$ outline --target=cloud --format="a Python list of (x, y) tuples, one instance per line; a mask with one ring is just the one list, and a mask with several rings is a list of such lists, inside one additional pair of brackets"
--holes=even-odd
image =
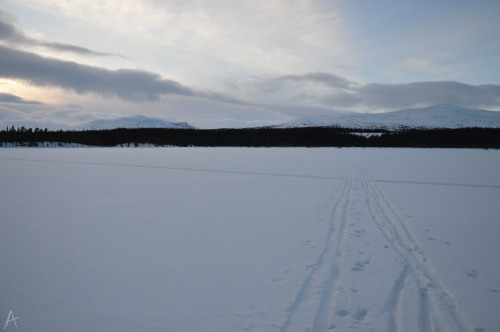
[(55, 42), (42, 41), (28, 36), (19, 28), (14, 24), (13, 19), (9, 18), (8, 14), (0, 10), (0, 41), (7, 44), (14, 46), (41, 47), (49, 49), (54, 51), (75, 53), (80, 55), (93, 56), (111, 56), (115, 54), (98, 52), (82, 47), (74, 45)]
[(268, 104), (275, 103), (289, 105), (295, 104), (304, 106), (324, 106), (329, 104), (322, 100), (332, 93), (341, 94), (356, 88), (359, 84), (343, 77), (334, 74), (322, 72), (314, 72), (301, 75), (291, 74), (268, 78), (255, 78), (254, 80), (226, 86), (227, 89), (232, 90), (236, 93), (244, 92), (251, 96), (255, 99)]
[[(22, 5), (38, 12), (49, 13), (51, 17), (61, 17), (89, 28), (80, 36), (83, 40), (91, 33), (101, 32), (104, 36), (113, 38), (112, 44), (117, 45), (119, 40), (128, 40), (131, 47), (124, 47), (119, 50), (134, 60), (144, 58), (141, 50), (147, 47), (154, 52), (148, 54), (147, 61), (156, 60), (164, 67), (169, 66), (169, 71), (179, 73), (176, 77), (183, 77), (199, 83), (203, 76), (208, 77), (206, 84), (214, 81), (213, 77), (237, 76), (244, 74), (290, 73), (294, 68), (303, 71), (312, 71), (339, 63), (351, 64), (352, 57), (345, 54), (349, 49), (347, 28), (337, 4), (330, 1), (288, 0), (222, 1), (198, 0), (172, 0), (168, 1), (148, 0), (74, 0), (70, 1), (50, 0), (25, 0)], [(157, 51), (161, 58), (154, 59)]]
[(7, 103), (21, 104), (36, 105), (43, 105), (43, 104), (37, 101), (29, 101), (15, 95), (10, 94), (6, 93), (0, 93), (0, 102)]
[[(211, 97), (201, 92), (197, 93), (175, 81), (162, 79), (159, 75), (145, 71), (125, 69), (112, 70), (43, 57), (36, 54), (12, 49), (0, 45), (0, 77), (23, 80), (35, 86), (50, 87), (56, 87), (74, 91), (80, 94), (92, 93), (107, 96), (114, 96), (133, 101), (155, 101), (162, 95), (174, 94), (188, 96)], [(223, 99), (222, 95), (213, 98)]]
[(282, 87), (285, 83), (290, 82), (306, 83), (307, 82), (320, 83), (329, 87), (334, 88), (343, 89), (347, 89), (354, 85), (355, 83), (342, 77), (332, 74), (320, 72), (316, 72), (314, 73), (310, 73), (303, 75), (285, 75), (269, 79), (264, 81), (260, 83), (263, 88), (272, 89), (277, 89)]
[[(313, 97), (313, 101), (319, 105), (343, 109), (364, 109), (369, 111), (382, 110), (393, 110), (421, 106), (428, 106), (445, 103), (470, 108), (487, 107), (500, 109), (500, 85), (473, 85), (452, 81), (428, 81), (397, 84), (387, 84), (377, 83), (361, 84), (329, 73), (310, 73), (302, 75), (289, 75), (281, 76), (258, 83), (263, 88), (270, 88), (267, 93), (279, 95), (290, 100), (294, 96), (307, 95), (309, 99)], [(284, 82), (294, 81), (295, 85), (286, 92), (287, 87)]]
[(430, 61), (422, 59), (414, 58), (409, 58), (397, 64), (398, 66), (407, 68), (415, 70), (427, 70), (435, 67)]
[(434, 105), (443, 103), (456, 105), (469, 108), (482, 107), (500, 107), (500, 86), (496, 85), (484, 86), (486, 85), (470, 85), (463, 83), (451, 81), (431, 81), (429, 82), (416, 82), (404, 84), (380, 84), (374, 83), (365, 85), (356, 90), (356, 94), (360, 97), (360, 102), (370, 107), (394, 109), (424, 105)]
[(118, 97), (125, 100), (137, 102), (150, 102), (159, 100), (161, 96), (172, 95), (184, 96), (209, 100), (236, 105), (252, 105), (223, 93), (194, 90), (173, 80), (164, 79), (158, 74), (141, 70), (127, 69), (113, 70), (45, 57), (32, 53), (9, 48), (0, 45), (0, 77), (21, 80), (38, 87), (54, 87), (75, 92), (80, 95), (87, 94), (94, 94), (109, 97)]

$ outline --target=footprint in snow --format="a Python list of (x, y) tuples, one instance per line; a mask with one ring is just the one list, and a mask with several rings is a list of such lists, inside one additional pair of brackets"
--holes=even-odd
[(361, 321), (365, 319), (368, 313), (368, 310), (365, 308), (362, 308), (358, 309), (354, 316), (355, 319), (359, 321)]
[(337, 313), (340, 317), (344, 317), (350, 314), (349, 313), (347, 310), (341, 309), (342, 310), (338, 310)]
[(353, 271), (364, 271), (365, 268), (365, 264), (361, 262), (356, 262), (358, 263), (355, 263), (353, 267), (350, 269)]
[(466, 272), (466, 274), (467, 276), (475, 279), (476, 278), (480, 275), (480, 273), (474, 269), (470, 270), (472, 271)]

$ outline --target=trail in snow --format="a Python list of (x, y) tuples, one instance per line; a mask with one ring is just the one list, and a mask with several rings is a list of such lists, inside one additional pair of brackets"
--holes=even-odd
[[(280, 331), (325, 331), (329, 330), (346, 331), (350, 330), (401, 331), (473, 331), (474, 329), (458, 301), (442, 280), (409, 228), (376, 184), (370, 170), (348, 179), (333, 208), (330, 223), (330, 230), (327, 236), (324, 248), (303, 284), (298, 295), (287, 311), (288, 317)], [(394, 278), (387, 278), (390, 274)]]
[[(288, 318), (281, 331), (298, 331), (307, 329), (307, 325), (312, 323), (314, 329), (320, 331), (326, 329), (328, 318), (335, 305), (335, 290), (338, 286), (337, 283), (344, 254), (342, 250), (345, 239), (346, 223), (351, 190), (352, 190), (352, 180), (348, 180), (345, 185), (340, 196), (337, 201), (333, 210), (330, 222), (330, 229), (327, 237), (325, 246), (317, 261), (314, 265), (310, 274), (302, 286), (297, 297), (288, 310)], [(314, 321), (310, 321), (314, 316)]]
[[(428, 259), (408, 227), (373, 181), (373, 175), (370, 171), (362, 182), (366, 194), (368, 198), (368, 204), (373, 217), (380, 229), (391, 244), (393, 249), (400, 255), (404, 262), (404, 266), (416, 281), (419, 288), (419, 299), (422, 303), (421, 308), (419, 326), (422, 331), (456, 329), (460, 331), (469, 331), (473, 329), (465, 314), (453, 294), (449, 291)], [(397, 292), (398, 297), (394, 300), (398, 300), (401, 292)]]

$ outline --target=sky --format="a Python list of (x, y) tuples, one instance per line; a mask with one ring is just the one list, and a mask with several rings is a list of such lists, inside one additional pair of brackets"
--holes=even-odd
[(199, 128), (248, 127), (277, 124), (298, 118), (349, 112), (373, 113), (444, 104), (451, 104), (467, 108), (500, 111), (500, 1), (454, 1), (269, 0), (2, 0), (0, 4), (0, 126), (20, 125), (46, 127), (51, 129), (72, 127), (96, 119), (106, 119), (140, 114), (172, 121), (187, 122)]

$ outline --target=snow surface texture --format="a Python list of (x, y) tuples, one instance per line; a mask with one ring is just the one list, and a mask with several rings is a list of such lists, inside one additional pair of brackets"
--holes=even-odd
[(346, 128), (369, 129), (389, 129), (391, 130), (405, 128), (458, 128), (473, 127), (500, 128), (500, 112), (477, 110), (471, 110), (451, 105), (438, 105), (426, 108), (404, 110), (386, 113), (379, 113), (342, 115), (327, 116), (329, 115), (297, 119), (275, 127), (283, 128), (304, 127), (320, 127), (337, 126)]
[(371, 149), (252, 149), (238, 148), (90, 149), (4, 149), (0, 155), (0, 191), (1, 221), (0, 244), (0, 316), (3, 327), (11, 312), (18, 327), (11, 321), (5, 331), (423, 331), (500, 331), (500, 282), (500, 219), (500, 152), (479, 150)]
[(78, 130), (96, 130), (105, 129), (128, 128), (164, 128), (187, 129), (191, 129), (196, 128), (185, 122), (169, 122), (161, 119), (148, 117), (140, 115), (124, 117), (113, 119), (102, 119), (94, 120), (85, 124), (72, 128)]

